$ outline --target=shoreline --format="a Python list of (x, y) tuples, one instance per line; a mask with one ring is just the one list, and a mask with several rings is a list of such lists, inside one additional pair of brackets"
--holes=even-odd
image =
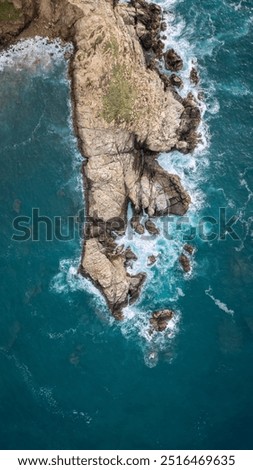
[[(157, 76), (163, 85), (164, 97), (168, 97), (171, 103), (167, 110), (169, 118), (171, 108), (174, 117), (178, 112), (179, 120), (174, 122), (175, 129), (187, 137), (192, 131), (194, 140), (187, 145), (179, 142), (181, 136), (171, 138), (165, 131), (165, 138), (170, 139), (166, 145), (153, 133), (152, 140), (149, 135), (144, 139), (137, 134), (143, 132), (137, 118), (132, 116), (129, 123), (120, 116), (119, 123), (112, 122), (112, 131), (110, 122), (104, 124), (106, 134), (95, 128), (89, 130), (90, 136), (83, 137), (80, 102), (78, 90), (82, 68), (78, 68), (77, 62), (80, 49), (78, 41), (78, 29), (75, 24), (85, 21), (85, 15), (81, 16), (77, 5), (79, 0), (65, 0), (77, 9), (77, 19), (71, 18), (73, 30), (69, 31), (69, 38), (61, 37), (60, 31), (53, 33), (51, 39), (58, 37), (73, 44), (73, 53), (69, 59), (69, 67), (68, 72), (70, 80), (73, 123), (73, 129), (77, 139), (78, 147), (83, 158), (82, 171), (86, 216), (92, 218), (91, 229), (86, 222), (81, 261), (79, 272), (90, 280), (103, 295), (111, 312), (116, 319), (122, 319), (122, 309), (136, 301), (147, 276), (143, 273), (132, 276), (128, 273), (126, 253), (129, 248), (125, 247), (119, 250), (115, 240), (126, 228), (128, 203), (131, 203), (135, 219), (132, 226), (138, 231), (141, 225), (139, 218), (143, 212), (148, 212), (149, 218), (153, 225), (156, 216), (174, 213), (183, 216), (190, 203), (190, 198), (184, 190), (178, 177), (169, 174), (161, 168), (157, 160), (159, 153), (166, 150), (165, 145), (170, 146), (169, 150), (173, 150), (174, 143), (178, 142), (179, 150), (186, 153), (197, 144), (196, 130), (200, 122), (200, 114), (199, 109), (193, 97), (181, 98), (177, 90), (177, 84), (172, 85), (169, 77), (176, 74), (166, 75), (159, 70), (159, 61), (165, 56), (161, 42), (162, 9), (155, 4), (149, 4), (142, 0), (132, 0), (131, 4), (123, 4), (114, 7), (109, 0), (100, 0), (101, 8), (105, 8), (105, 16), (112, 10), (117, 17), (114, 22), (125, 20), (124, 33), (121, 38), (116, 25), (114, 33), (117, 37), (117, 47), (121, 48), (122, 39), (129, 42), (131, 56), (129, 66), (136, 67), (134, 61), (146, 61), (145, 65), (136, 70), (140, 74), (146, 72), (148, 78), (152, 72), (153, 77)], [(127, 186), (120, 211), (116, 210), (112, 221), (110, 209), (105, 215), (98, 202), (91, 203), (91, 194), (100, 194), (100, 185), (103, 180), (98, 168), (95, 172), (95, 180), (91, 180), (90, 175), (94, 174), (92, 166), (100, 158), (101, 163), (112, 167), (112, 171), (118, 173), (117, 179), (122, 178), (122, 184)], [(108, 155), (100, 156), (100, 148), (96, 141), (103, 136), (105, 148), (111, 149)], [(144, 24), (138, 19), (143, 15), (156, 26), (153, 31), (143, 28)], [(33, 28), (32, 19), (27, 26), (15, 40), (25, 39)], [(169, 59), (174, 61), (175, 71), (182, 69), (181, 59), (176, 53)], [(120, 63), (122, 59), (115, 56), (114, 49), (107, 58), (114, 68), (116, 61)], [(134, 13), (135, 39), (130, 36), (128, 25)], [(140, 42), (139, 50), (133, 54), (131, 50), (131, 41)], [(114, 227), (113, 223), (123, 215), (124, 226)], [(39, 16), (36, 20), (36, 29), (41, 22), (43, 32), (45, 23)], [(117, 182), (108, 176), (110, 184), (115, 185), (116, 194), (118, 190)], [(149, 203), (143, 201), (146, 191), (150, 191)], [(98, 60), (103, 61), (104, 49), (98, 52)], [(142, 28), (141, 40), (136, 33), (137, 27)], [(151, 323), (155, 324), (154, 318), (159, 318), (158, 312), (154, 312)], [(113, 41), (103, 39), (104, 43), (114, 47)], [(127, 165), (122, 176), (119, 169), (122, 165)], [(159, 93), (151, 88), (152, 93), (156, 93), (155, 100), (160, 99)], [(93, 122), (102, 122), (100, 114)], [(153, 126), (153, 120), (149, 116), (150, 122), (144, 123)], [(155, 115), (159, 126), (161, 126), (161, 119)], [(129, 76), (126, 80), (123, 73), (121, 79), (129, 82)], [(97, 260), (97, 267), (94, 271), (94, 259)], [(158, 114), (165, 112), (162, 108), (157, 110)], [(123, 146), (120, 152), (117, 145)], [(173, 210), (172, 200), (176, 206)], [(115, 144), (116, 153), (112, 149)], [(111, 229), (107, 228), (111, 221)], [(95, 40), (100, 40), (99, 34)], [(137, 93), (142, 93), (141, 87)], [(133, 131), (136, 127), (137, 135)], [(147, 144), (147, 137), (151, 142)], [(162, 187), (162, 191), (156, 189)]]

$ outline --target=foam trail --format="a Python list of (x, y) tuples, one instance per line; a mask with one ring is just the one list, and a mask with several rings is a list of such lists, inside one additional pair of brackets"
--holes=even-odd
[(218, 299), (215, 298), (212, 294), (212, 289), (209, 285), (209, 287), (206, 291), (205, 289), (205, 294), (210, 297), (219, 308), (226, 313), (229, 314), (233, 315), (235, 312), (231, 309), (228, 308), (227, 305)]

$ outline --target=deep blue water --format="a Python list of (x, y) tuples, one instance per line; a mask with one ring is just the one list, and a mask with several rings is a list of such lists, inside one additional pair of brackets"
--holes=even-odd
[[(38, 208), (42, 215), (63, 217), (63, 230), (68, 216), (76, 216), (83, 206), (82, 183), (80, 173), (81, 161), (71, 123), (70, 90), (63, 54), (58, 47), (39, 42), (28, 47), (30, 59), (24, 59), (24, 50), (0, 57), (0, 160), (1, 242), (0, 393), (0, 449), (252, 449), (253, 395), (253, 274), (252, 221), (253, 173), (252, 150), (252, 5), (251, 1), (208, 0), (160, 1), (168, 9), (169, 33), (168, 46), (176, 47), (184, 59), (185, 94), (190, 88), (188, 78), (191, 59), (197, 59), (201, 82), (195, 94), (202, 89), (205, 93), (203, 143), (192, 156), (176, 154), (161, 155), (160, 161), (165, 167), (179, 173), (192, 196), (193, 204), (189, 214), (192, 226), (196, 228), (202, 216), (218, 218), (219, 208), (225, 208), (227, 220), (234, 215), (239, 219), (234, 226), (238, 239), (203, 241), (199, 236), (192, 242), (197, 248), (192, 274), (187, 277), (182, 274), (177, 259), (182, 247), (182, 234), (172, 227), (174, 241), (167, 241), (162, 235), (155, 241), (135, 239), (129, 241), (139, 256), (137, 271), (153, 251), (161, 253), (159, 263), (149, 270), (148, 280), (139, 302), (126, 312), (126, 321), (120, 326), (111, 321), (102, 298), (88, 282), (76, 275), (82, 245), (77, 232), (71, 241), (46, 241), (43, 229), (40, 240), (17, 242), (12, 239), (14, 218), (21, 214), (31, 218), (33, 208)], [(177, 311), (176, 320), (169, 331), (150, 342), (145, 335), (148, 313), (158, 307), (171, 307)]]

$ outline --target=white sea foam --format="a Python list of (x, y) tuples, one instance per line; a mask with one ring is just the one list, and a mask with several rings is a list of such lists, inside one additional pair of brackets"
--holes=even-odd
[(233, 315), (235, 312), (231, 309), (229, 309), (225, 303), (220, 300), (215, 298), (212, 294), (212, 289), (209, 285), (209, 287), (206, 291), (205, 289), (205, 294), (210, 297), (219, 308), (226, 313), (229, 314)]
[(41, 73), (41, 71), (51, 71), (57, 62), (63, 60), (66, 52), (72, 52), (73, 48), (72, 44), (63, 44), (60, 40), (56, 39), (52, 41), (47, 38), (43, 38), (38, 36), (37, 37), (20, 41), (0, 54), (0, 72), (7, 68), (15, 68), (15, 71), (27, 70), (37, 73)]
[[(194, 276), (194, 262), (192, 271), (184, 276), (180, 271), (178, 259), (184, 244), (183, 233), (175, 230), (175, 224), (168, 224), (168, 235), (172, 236), (172, 241), (164, 236), (163, 225), (163, 218), (155, 220), (160, 232), (159, 236), (151, 237), (146, 231), (144, 235), (133, 234), (130, 228), (126, 235), (118, 239), (118, 243), (131, 247), (138, 257), (129, 273), (146, 272), (147, 279), (140, 298), (151, 299), (153, 311), (157, 298), (163, 299), (165, 304), (172, 306), (177, 313), (165, 333), (149, 336), (149, 325), (150, 312), (143, 311), (140, 302), (132, 306), (123, 310), (126, 318), (121, 327), (122, 334), (127, 337), (139, 337), (143, 346), (145, 363), (150, 367), (154, 367), (159, 359), (159, 351), (170, 347), (179, 329), (180, 321), (179, 305), (180, 297), (184, 296), (183, 285)], [(192, 86), (190, 79), (190, 71), (193, 66), (198, 69), (199, 44), (193, 44), (188, 40), (193, 32), (183, 19), (174, 15), (173, 8), (179, 0), (159, 2), (169, 12), (164, 15), (168, 24), (167, 35), (165, 42), (165, 49), (172, 47), (182, 56), (184, 67), (180, 74), (184, 82), (184, 87), (180, 94), (185, 97), (189, 92), (193, 93), (200, 107), (202, 117), (202, 121), (199, 131), (201, 135), (201, 141), (192, 155), (183, 155), (179, 152), (164, 153), (159, 156), (159, 164), (170, 173), (179, 175), (183, 185), (191, 196), (192, 203), (187, 215), (189, 219), (189, 225), (195, 227), (198, 222), (198, 215), (205, 202), (205, 195), (200, 189), (200, 184), (206, 181), (206, 170), (209, 164), (208, 151), (210, 140), (209, 130), (204, 118), (206, 111), (215, 114), (219, 112), (219, 102), (215, 97), (210, 106), (198, 100), (198, 94), (201, 89), (202, 82), (196, 87)], [(217, 43), (215, 39), (209, 43), (205, 45), (205, 54), (211, 55)], [(156, 264), (151, 267), (147, 267), (147, 258), (151, 255), (157, 256)], [(211, 95), (215, 86), (211, 84), (212, 90), (207, 89), (207, 98)], [(166, 277), (168, 285), (164, 284)]]

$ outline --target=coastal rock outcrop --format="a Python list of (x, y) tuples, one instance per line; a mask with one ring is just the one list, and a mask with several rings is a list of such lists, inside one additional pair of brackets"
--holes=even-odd
[[(177, 175), (169, 174), (157, 162), (158, 153), (177, 149), (186, 153), (195, 148), (198, 138), (196, 131), (200, 120), (200, 113), (196, 103), (189, 94), (184, 101), (172, 87), (170, 79), (160, 72), (157, 64), (163, 53), (163, 44), (160, 37), (162, 10), (158, 5), (141, 0), (132, 0), (127, 4), (109, 0), (11, 0), (15, 8), (20, 8), (23, 13), (22, 27), (17, 25), (16, 33), (22, 38), (39, 34), (52, 38), (58, 36), (65, 40), (73, 40), (75, 49), (70, 68), (74, 109), (74, 122), (81, 152), (85, 158), (83, 170), (86, 205), (86, 217), (84, 247), (79, 272), (88, 277), (102, 291), (115, 318), (122, 319), (122, 308), (136, 299), (145, 279), (145, 273), (133, 275), (127, 272), (128, 263), (135, 261), (128, 249), (118, 246), (115, 240), (118, 235), (124, 234), (127, 224), (127, 209), (130, 202), (133, 210), (132, 227), (140, 233), (145, 231), (140, 219), (144, 212), (149, 218), (169, 214), (184, 215), (190, 205), (190, 198)], [(165, 64), (170, 70), (179, 71), (183, 66), (182, 60), (174, 50), (169, 50), (165, 55)], [(170, 313), (153, 315), (153, 328), (161, 330), (169, 318)], [(2, 33), (2, 44), (12, 40)], [(158, 229), (149, 223), (149, 230), (156, 234)], [(181, 86), (180, 78), (174, 78), (174, 86)], [(10, 25), (7, 20), (0, 27), (8, 29)], [(30, 16), (25, 16), (30, 7)]]

